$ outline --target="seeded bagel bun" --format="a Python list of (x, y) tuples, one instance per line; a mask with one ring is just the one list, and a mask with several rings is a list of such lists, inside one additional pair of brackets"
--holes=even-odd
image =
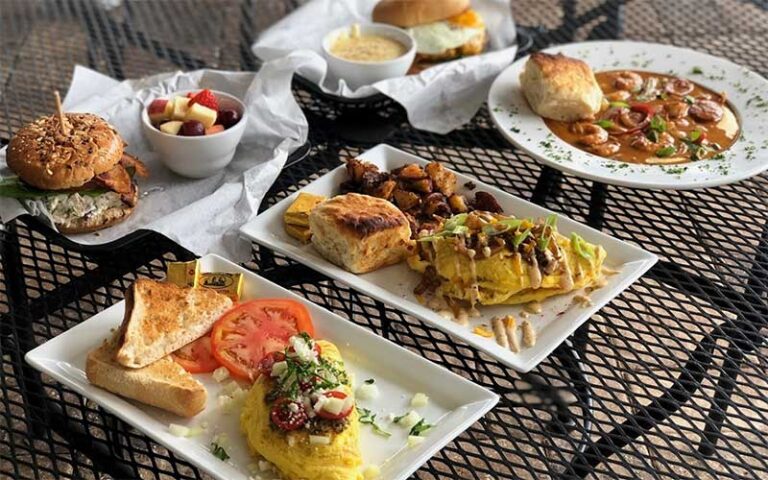
[(381, 0), (374, 8), (372, 16), (374, 22), (385, 23), (402, 27), (410, 27), (427, 24), (443, 20), (462, 13), (470, 7), (470, 0)]
[(138, 188), (134, 187), (132, 207), (124, 202), (121, 206), (109, 208), (95, 215), (71, 219), (64, 223), (56, 223), (56, 226), (60, 233), (69, 234), (88, 233), (104, 229), (123, 221), (133, 213), (139, 195)]
[(21, 128), (10, 142), (7, 153), (7, 164), (25, 183), (41, 189), (50, 190), (60, 190), (81, 187), (95, 176), (110, 170), (120, 161), (123, 153), (124, 143), (116, 131), (104, 120), (96, 115), (84, 113), (66, 113), (66, 117), (70, 126), (69, 135), (63, 135), (57, 115), (43, 117)]

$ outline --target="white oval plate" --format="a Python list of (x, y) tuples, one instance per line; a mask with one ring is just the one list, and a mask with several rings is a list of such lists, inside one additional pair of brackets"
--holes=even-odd
[(707, 160), (678, 165), (639, 165), (599, 157), (571, 146), (552, 133), (541, 118), (531, 110), (521, 91), (519, 76), (529, 56), (521, 58), (500, 74), (491, 87), (488, 102), (491, 117), (499, 131), (511, 142), (548, 166), (581, 177), (605, 183), (632, 187), (662, 189), (692, 189), (728, 184), (759, 174), (768, 168), (768, 80), (742, 66), (714, 56), (683, 48), (651, 43), (622, 41), (593, 41), (558, 46), (543, 50), (548, 53), (559, 53), (586, 61), (595, 72), (606, 70), (629, 69), (681, 76), (717, 92), (726, 92), (728, 100), (741, 121), (742, 137), (728, 150), (723, 160)]

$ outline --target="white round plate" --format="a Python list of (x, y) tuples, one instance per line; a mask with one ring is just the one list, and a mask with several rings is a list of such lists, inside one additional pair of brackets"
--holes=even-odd
[(571, 146), (552, 133), (541, 118), (531, 110), (521, 91), (519, 77), (529, 56), (521, 58), (500, 74), (491, 87), (488, 104), (491, 116), (497, 128), (510, 142), (529, 153), (543, 163), (564, 172), (605, 183), (632, 187), (662, 189), (690, 189), (721, 185), (734, 182), (759, 174), (768, 168), (768, 80), (741, 66), (723, 59), (688, 49), (658, 44), (623, 41), (593, 41), (558, 46), (547, 49), (546, 53), (559, 53), (586, 61), (594, 71), (629, 69), (676, 75), (688, 79), (717, 92), (725, 92), (730, 104), (740, 119), (742, 130), (741, 138), (725, 153), (722, 160), (705, 160), (677, 165), (640, 165), (602, 158)]

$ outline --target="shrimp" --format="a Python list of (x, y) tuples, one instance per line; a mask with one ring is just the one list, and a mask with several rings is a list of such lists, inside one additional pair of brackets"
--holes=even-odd
[(713, 100), (703, 99), (698, 99), (690, 108), (690, 114), (697, 120), (704, 122), (717, 122), (722, 118), (724, 113), (723, 108), (720, 104)]
[(665, 86), (665, 91), (670, 94), (680, 96), (684, 96), (689, 94), (693, 91), (694, 87), (693, 83), (687, 80), (679, 78), (675, 78), (667, 82)]
[(623, 71), (615, 74), (614, 79), (614, 87), (619, 90), (624, 90), (632, 92), (640, 90), (643, 84), (643, 79), (639, 74), (629, 71)]
[(631, 93), (625, 90), (620, 90), (606, 94), (605, 93), (605, 97), (609, 102), (622, 101), (626, 101), (631, 97)]
[(649, 139), (643, 134), (639, 133), (632, 138), (630, 144), (632, 147), (645, 152), (655, 152), (661, 148), (674, 145), (674, 137), (666, 132), (664, 132), (659, 135), (659, 142), (654, 142)]
[(634, 128), (643, 127), (649, 120), (649, 116), (642, 112), (630, 110), (630, 109), (623, 108), (619, 113), (619, 120), (622, 125), (628, 128)]
[(680, 119), (688, 115), (689, 111), (690, 105), (684, 102), (670, 102), (665, 105), (665, 109), (670, 119)]
[(580, 136), (578, 142), (586, 146), (592, 146), (602, 144), (608, 141), (609, 135), (607, 131), (598, 125), (586, 122), (580, 122), (572, 125), (571, 130), (574, 133)]
[(589, 149), (590, 152), (599, 156), (608, 157), (617, 153), (620, 149), (620, 145), (616, 140), (611, 140), (604, 143), (596, 145), (591, 146)]

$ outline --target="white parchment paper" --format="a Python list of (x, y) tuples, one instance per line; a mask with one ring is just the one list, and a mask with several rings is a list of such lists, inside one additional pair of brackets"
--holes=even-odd
[(472, 6), (483, 18), (488, 31), (490, 43), (487, 53), (437, 65), (418, 74), (385, 80), (353, 91), (344, 82), (327, 74), (327, 64), (322, 55), (321, 44), (323, 37), (333, 29), (356, 23), (370, 23), (372, 10), (378, 0), (312, 0), (263, 32), (253, 46), (254, 55), (268, 62), (292, 53), (297, 61), (296, 65), (298, 73), (321, 86), (325, 92), (351, 98), (362, 98), (380, 92), (394, 99), (406, 109), (410, 123), (420, 129), (443, 134), (455, 129), (471, 119), (485, 100), (493, 80), (515, 58), (516, 46), (508, 47), (515, 39), (515, 29), (508, 0), (472, 0)]
[[(71, 85), (64, 101), (65, 110), (71, 112), (89, 112), (99, 114), (112, 124), (128, 144), (126, 151), (144, 161), (151, 172), (148, 179), (137, 178), (142, 196), (133, 214), (124, 222), (96, 233), (67, 236), (80, 244), (99, 244), (113, 241), (139, 229), (149, 229), (162, 233), (196, 254), (218, 253), (240, 261), (248, 260), (251, 246), (237, 235), (239, 227), (256, 215), (259, 204), (279, 173), (290, 153), (306, 141), (308, 129), (307, 123), (290, 90), (290, 80), (297, 62), (288, 56), (263, 67), (258, 73), (205, 70), (159, 74), (148, 78), (120, 82), (81, 66), (76, 67)], [(209, 178), (197, 180), (184, 178), (168, 170), (152, 151), (141, 130), (140, 111), (155, 98), (172, 96), (175, 90), (209, 88), (224, 91), (243, 99), (249, 116), (244, 135), (231, 164), (221, 172)], [(0, 197), (0, 217), (4, 223), (27, 211), (32, 205), (24, 205), (13, 199)], [(6, 167), (4, 148), (0, 153), (0, 174), (4, 177), (14, 174)]]

